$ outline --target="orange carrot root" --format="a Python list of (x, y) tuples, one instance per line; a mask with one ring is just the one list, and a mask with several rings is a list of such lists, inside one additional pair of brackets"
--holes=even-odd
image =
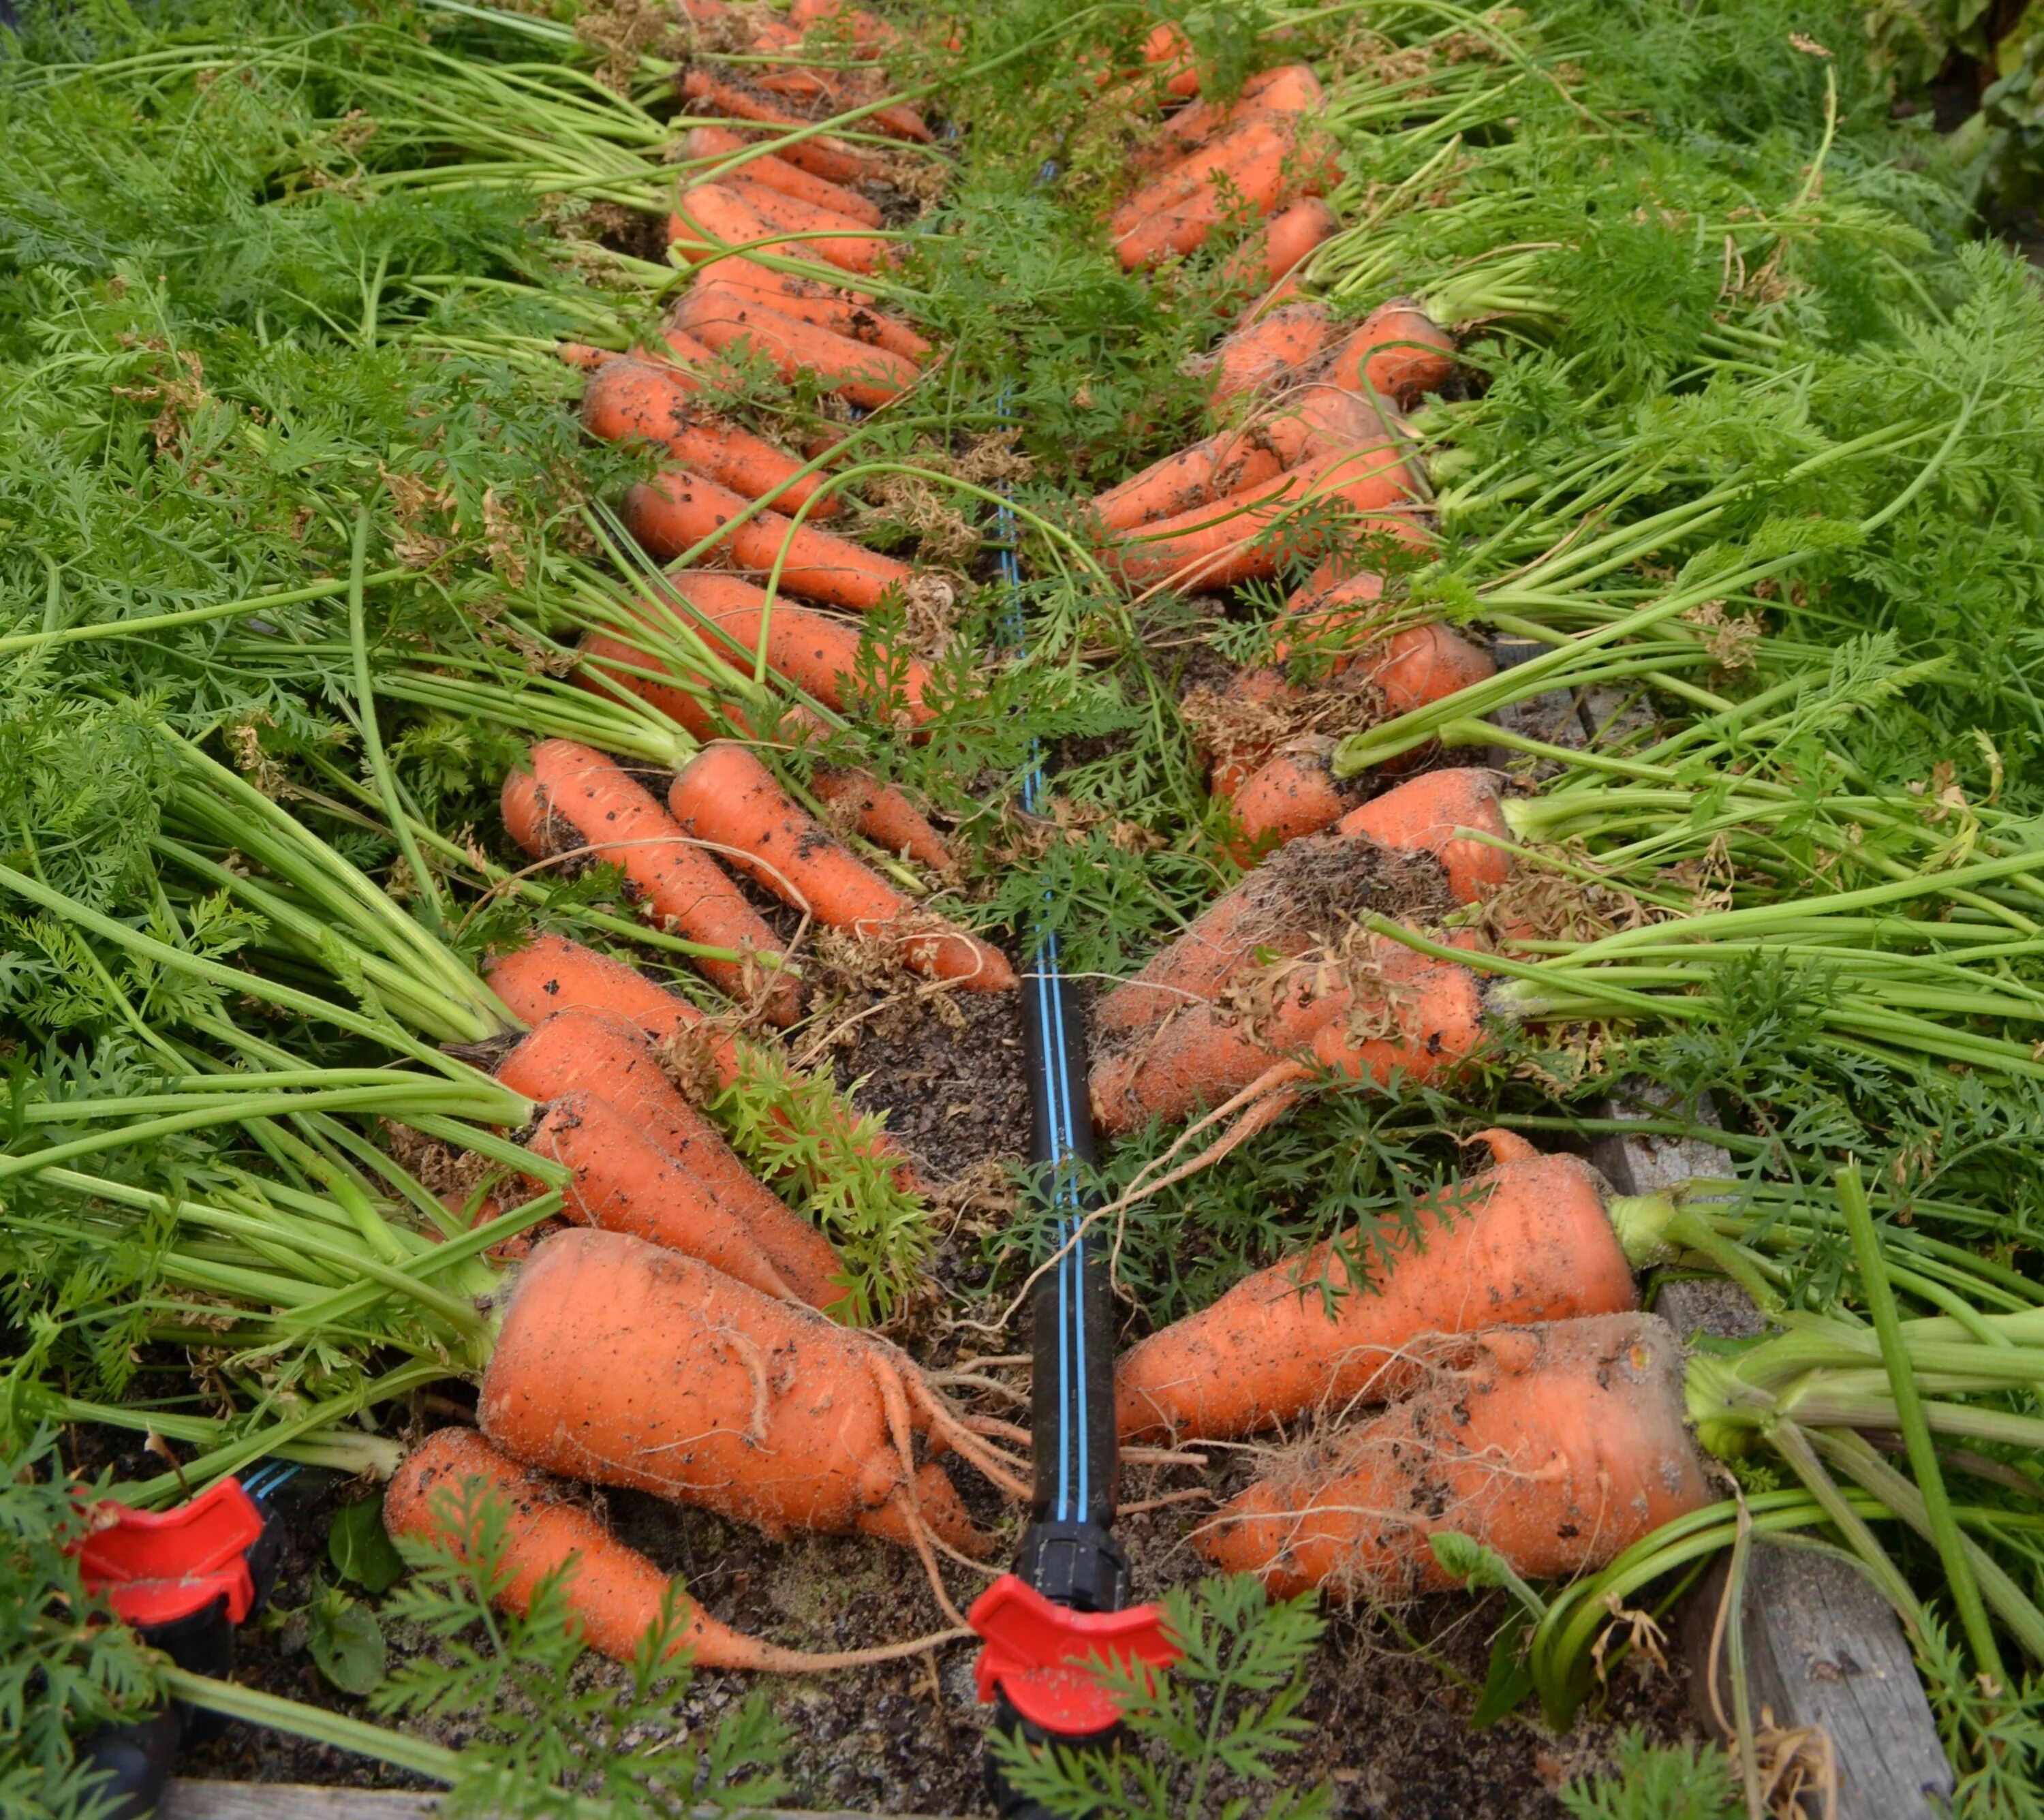
[(1454, 837), (1456, 829), (1466, 828), (1507, 839), (1510, 837), (1499, 804), (1504, 779), (1495, 771), (1477, 768), (1455, 768), (1429, 772), (1409, 781), (1350, 812), (1339, 823), (1339, 833), (1366, 837), (1387, 848), (1432, 853), (1445, 864), (1450, 890), (1458, 902), (1473, 903), (1508, 881), (1513, 865), (1510, 852), (1478, 840)]
[(707, 747), (674, 782), (668, 800), (678, 822), (699, 838), (717, 845), (760, 884), (826, 924), (896, 945), (909, 964), (928, 975), (980, 991), (1010, 991), (1016, 983), (1012, 971), (999, 952), (970, 935), (931, 922), (910, 900), (848, 852), (789, 797), (758, 758), (742, 747), (720, 741)]
[(1454, 371), (1455, 348), (1454, 338), (1412, 299), (1399, 298), (1380, 306), (1330, 356), (1327, 377), (1335, 383), (1352, 391), (1370, 389), (1403, 406), (1411, 406), (1424, 394), (1438, 391)]
[[(873, 1523), (911, 1472), (889, 1433), (882, 1378), (914, 1371), (889, 1345), (794, 1303), (776, 1302), (689, 1256), (613, 1233), (570, 1230), (536, 1247), (515, 1284), (482, 1389), (478, 1412), (485, 1434), (517, 1459), (561, 1476), (636, 1488), (755, 1525), (777, 1537), (803, 1528), (839, 1533)], [(917, 1484), (924, 1518), (946, 1543), (970, 1551), (988, 1545), (954, 1503), (950, 1512)]]
[(818, 769), (811, 783), (816, 796), (885, 852), (914, 860), (940, 873), (951, 872), (954, 861), (948, 847), (933, 825), (901, 791), (864, 771)]
[[(527, 792), (517, 772), (507, 781), (506, 818), (516, 839), (537, 856), (561, 849), (562, 841), (549, 837), (555, 824), (573, 831), (567, 845), (585, 845), (594, 859), (618, 864), (640, 899), (674, 932), (691, 941), (752, 954), (782, 955), (785, 952), (769, 926), (717, 864), (690, 841), (651, 795), (607, 756), (567, 741), (549, 740), (532, 748), (531, 780), (549, 818), (548, 828), (532, 830), (522, 808), (513, 823), (513, 796), (522, 802)], [(756, 979), (757, 962), (697, 960), (699, 969), (734, 997), (744, 1000), (761, 990), (766, 1014), (778, 1022), (791, 1022), (800, 1010), (798, 991), (793, 977), (776, 971)]]
[[(1244, 1279), (1209, 1306), (1153, 1334), (1124, 1354), (1117, 1368), (1117, 1420), (1124, 1439), (1231, 1438), (1362, 1402), (1384, 1402), (1412, 1387), (1407, 1349), (1428, 1335), (1631, 1310), (1638, 1306), (1633, 1276), (1605, 1212), (1601, 1177), (1577, 1156), (1503, 1156), (1493, 1168), (1420, 1202), (1415, 1227), (1389, 1233), (1390, 1257), (1371, 1257), (1368, 1237), (1353, 1233)], [(1360, 1260), (1365, 1279), (1350, 1275)]]
[(1338, 1595), (1393, 1603), (1457, 1584), (1434, 1560), (1427, 1537), (1439, 1530), (1456, 1530), (1497, 1550), (1526, 1579), (1564, 1578), (1596, 1570), (1662, 1524), (1702, 1507), (1710, 1498), (1702, 1464), (1685, 1426), (1682, 1349), (1672, 1329), (1654, 1315), (1622, 1313), (1447, 1339), (1430, 1349), (1434, 1382), (1326, 1446), (1294, 1456), (1224, 1506), (1195, 1543), (1203, 1556), (1224, 1571), (1254, 1572), (1283, 1596), (1320, 1586)]
[(921, 375), (913, 363), (884, 348), (855, 341), (785, 313), (751, 291), (713, 280), (686, 292), (674, 310), (674, 320), (682, 329), (717, 350), (749, 345), (790, 380), (807, 371), (854, 403), (871, 409), (887, 403), (914, 385)]

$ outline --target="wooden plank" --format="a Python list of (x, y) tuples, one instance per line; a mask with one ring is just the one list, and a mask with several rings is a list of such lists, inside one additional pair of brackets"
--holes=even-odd
[[(328, 1787), (307, 1784), (173, 1779), (156, 1810), (156, 1820), (428, 1820), (438, 1811), (440, 1797), (436, 1794)], [(874, 1820), (876, 1817), (841, 1811), (776, 1810), (770, 1820)], [(930, 1817), (898, 1816), (889, 1820), (930, 1820)]]
[[(1851, 1564), (1835, 1556), (1762, 1539), (1754, 1544), (1742, 1605), (1755, 1722), (1791, 1730), (1819, 1727), (1828, 1736), (1839, 1780), (1835, 1820), (1922, 1820), (1946, 1812), (1954, 1781), (1901, 1626), (1892, 1608)], [(1591, 1157), (1619, 1193), (1641, 1194), (1733, 1172), (1729, 1153), (1706, 1141), (1645, 1133), (1603, 1135), (1592, 1145)], [(1672, 1280), (1660, 1285), (1654, 1305), (1685, 1337), (1749, 1337), (1765, 1330), (1760, 1310), (1737, 1285), (1719, 1279)], [(1692, 1595), (1678, 1622), (1681, 1649), (1690, 1666), (1693, 1708), (1702, 1723), (1715, 1722), (1708, 1687), (1709, 1642), (1726, 1581), (1722, 1561)], [(1650, 1083), (1628, 1079), (1600, 1110), (1605, 1118), (1644, 1120), (1667, 1111), (1670, 1098)], [(1707, 1095), (1697, 1107), (1700, 1122), (1716, 1122)], [(1731, 1710), (1724, 1668), (1720, 1664), (1719, 1704)]]

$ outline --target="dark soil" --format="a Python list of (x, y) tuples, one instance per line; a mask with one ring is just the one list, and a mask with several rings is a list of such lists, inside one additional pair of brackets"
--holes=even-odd
[(861, 1110), (886, 1110), (888, 1130), (914, 1154), (938, 1182), (953, 1181), (978, 1165), (1023, 1161), (1028, 1148), (1029, 1115), (1019, 1002), (1016, 994), (947, 993), (942, 1007), (904, 995), (883, 1003), (883, 994), (868, 993), (836, 1014), (840, 1019), (862, 1011), (870, 1013), (847, 1033), (851, 1040), (832, 1054), (840, 1083), (851, 1088)]

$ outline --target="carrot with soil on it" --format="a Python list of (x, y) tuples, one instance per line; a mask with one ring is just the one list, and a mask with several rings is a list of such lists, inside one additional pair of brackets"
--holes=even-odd
[[(670, 1156), (694, 1182), (740, 1219), (777, 1277), (808, 1304), (843, 1319), (851, 1309), (845, 1266), (828, 1239), (749, 1173), (715, 1127), (673, 1086), (646, 1035), (624, 1021), (596, 1010), (561, 1010), (538, 1024), (507, 1053), (494, 1070), (496, 1079), (529, 1099), (548, 1102), (578, 1095), (599, 1099)], [(608, 1219), (590, 1222), (628, 1231)]]
[(746, 291), (713, 282), (693, 287), (676, 304), (672, 319), (682, 329), (719, 351), (750, 346), (789, 381), (806, 373), (855, 404), (874, 410), (912, 388), (922, 376), (914, 363), (881, 346), (855, 341), (793, 316)]
[(1384, 1085), (1397, 1074), (1420, 1083), (1447, 1074), (1481, 1051), (1485, 1039), (1483, 997), (1469, 968), (1426, 960), (1389, 939), (1374, 939), (1359, 953), (1331, 960), (1291, 959), (1268, 970), (1267, 977), (1237, 989), (1256, 1001), (1245, 1010), (1226, 1004), (1197, 1004), (1144, 1029), (1093, 1066), (1089, 1091), (1096, 1123), (1110, 1135), (1125, 1135), (1155, 1120), (1172, 1122), (1231, 1102), (1248, 1091), (1281, 1105), (1316, 1072), (1335, 1072)]
[(1368, 785), (1367, 775), (1345, 780), (1335, 779), (1330, 766), (1337, 741), (1325, 735), (1306, 735), (1289, 742), (1235, 789), (1231, 800), (1235, 829), (1227, 849), (1238, 864), (1251, 867), (1262, 856), (1293, 841), (1335, 825), (1354, 807)]
[(705, 412), (692, 400), (694, 389), (671, 367), (627, 357), (609, 362), (590, 379), (582, 400), (582, 421), (591, 434), (607, 441), (648, 441), (660, 444), (678, 461), (750, 499), (770, 498), (774, 508), (790, 514), (807, 504), (810, 519), (829, 518), (843, 512), (842, 502), (834, 495), (818, 495), (823, 476), (801, 472), (806, 464), (750, 433)]
[(1306, 838), (1288, 846), (1208, 906), (1192, 924), (1134, 975), (1103, 995), (1093, 1006), (1093, 1027), (1103, 1040), (1120, 1040), (1132, 1031), (1156, 1025), (1174, 1012), (1214, 1000), (1232, 979), (1271, 957), (1296, 958), (1338, 928), (1369, 912), (1423, 918), (1450, 907), (1440, 868), (1430, 856), (1415, 859), (1358, 837), (1331, 834)]
[(818, 768), (811, 779), (814, 794), (835, 813), (847, 818), (862, 835), (891, 855), (910, 859), (940, 875), (953, 871), (955, 859), (941, 834), (903, 791), (862, 769), (836, 770)]
[(1351, 394), (1328, 388), (1304, 388), (1242, 429), (1224, 429), (1158, 461), (1095, 497), (1092, 508), (1108, 529), (1124, 531), (1186, 513), (1271, 479), (1308, 460), (1383, 440), (1382, 428), (1368, 403)]
[(573, 742), (549, 739), (532, 748), (530, 771), (514, 771), (507, 777), (503, 800), (505, 823), (515, 841), (536, 858), (558, 852), (555, 824), (563, 824), (594, 860), (618, 864), (641, 901), (672, 931), (694, 942), (736, 950), (744, 958), (735, 962), (703, 957), (694, 964), (736, 999), (762, 994), (763, 1014), (778, 1023), (791, 1023), (800, 1010), (796, 980), (785, 972), (763, 969), (754, 956), (785, 959), (785, 949), (730, 877), (686, 837), (653, 796), (607, 756)]
[(1299, 1450), (1220, 1510), (1194, 1540), (1201, 1555), (1224, 1572), (1254, 1572), (1282, 1597), (1320, 1587), (1336, 1595), (1391, 1603), (1460, 1584), (1435, 1560), (1429, 1537), (1458, 1531), (1498, 1552), (1526, 1579), (1568, 1578), (1606, 1564), (1655, 1529), (1712, 1501), (1701, 1460), (1686, 1428), (1681, 1345), (1668, 1324), (1652, 1315), (1627, 1312), (1443, 1339), (1424, 1351), (1429, 1381), (1402, 1400), (1323, 1445)]
[(774, 1266), (744, 1219), (713, 1194), (636, 1122), (606, 1099), (590, 1092), (563, 1093), (548, 1103), (522, 1143), (532, 1153), (571, 1169), (573, 1179), (563, 1192), (563, 1212), (578, 1224), (632, 1237), (694, 1259), (766, 1296), (793, 1302), (804, 1299)]
[(602, 1014), (629, 1024), (659, 1045), (678, 1039), (699, 1045), (710, 1060), (720, 1087), (729, 1087), (740, 1077), (738, 1045), (724, 1027), (627, 963), (556, 934), (542, 933), (523, 947), (490, 957), (482, 968), (486, 982), (521, 1022), (533, 1027), (559, 1012), (574, 1010)]
[(693, 127), (685, 137), (682, 148), (686, 160), (694, 162), (751, 154), (743, 163), (709, 180), (720, 183), (736, 177), (816, 206), (829, 209), (860, 225), (878, 229), (885, 224), (882, 212), (869, 198), (846, 186), (815, 175), (772, 153), (756, 153), (755, 141), (727, 128), (706, 125)]
[(1235, 294), (1247, 291), (1254, 293), (1259, 312), (1267, 310), (1282, 300), (1271, 298), (1272, 289), (1291, 279), (1297, 267), (1339, 229), (1339, 219), (1324, 200), (1312, 197), (1301, 199), (1269, 218), (1223, 260), (1219, 275), (1223, 286)]
[(1424, 394), (1439, 391), (1454, 371), (1456, 347), (1454, 337), (1431, 318), (1421, 303), (1402, 297), (1379, 306), (1330, 356), (1326, 375), (1329, 382), (1356, 392), (1371, 390), (1403, 407), (1411, 407)]
[(1117, 1366), (1117, 1425), (1122, 1439), (1234, 1439), (1310, 1415), (1393, 1399), (1412, 1387), (1408, 1349), (1431, 1336), (1632, 1310), (1639, 1306), (1631, 1266), (1619, 1234), (1623, 1208), (1591, 1165), (1571, 1154), (1542, 1155), (1508, 1132), (1478, 1133), (1493, 1150), (1493, 1166), (1419, 1202), (1411, 1227), (1385, 1236), (1392, 1255), (1376, 1260), (1363, 1234), (1354, 1232), (1244, 1278), (1207, 1307), (1151, 1334), (1124, 1354)]
[(1012, 970), (997, 949), (929, 915), (850, 853), (793, 801), (757, 757), (741, 746), (720, 741), (709, 745), (674, 780), (669, 804), (680, 825), (698, 837), (716, 844), (761, 884), (824, 923), (894, 947), (908, 964), (924, 974), (979, 991), (1004, 991), (1017, 984)]
[(774, 1300), (688, 1256), (610, 1233), (570, 1230), (537, 1245), (513, 1285), (481, 1390), (477, 1413), (484, 1435), (516, 1460), (559, 1476), (641, 1490), (751, 1524), (778, 1538), (801, 1528), (836, 1534), (857, 1530), (916, 1544), (928, 1533), (978, 1558), (991, 1549), (936, 1462), (916, 1468), (910, 1449), (916, 1432), (938, 1437), (1012, 1495), (1028, 1495), (1014, 1465), (982, 1440), (895, 1347), (794, 1302)]
[(393, 1540), (436, 1544), (463, 1560), (478, 1541), (478, 1495), (494, 1495), (506, 1516), (503, 1563), (509, 1578), (494, 1598), (502, 1607), (522, 1615), (547, 1576), (562, 1576), (562, 1596), (575, 1633), (598, 1654), (631, 1663), (647, 1636), (668, 1622), (679, 1622), (674, 1646), (699, 1668), (788, 1673), (814, 1673), (891, 1660), (932, 1649), (956, 1633), (852, 1652), (816, 1653), (785, 1649), (738, 1632), (711, 1616), (644, 1554), (619, 1541), (592, 1512), (563, 1500), (555, 1491), (471, 1429), (455, 1426), (437, 1429), (412, 1449), (386, 1490), (382, 1518)]
[(1459, 903), (1475, 902), (1508, 881), (1512, 872), (1512, 855), (1503, 847), (1457, 834), (1459, 829), (1492, 835), (1501, 841), (1511, 838), (1500, 806), (1504, 779), (1493, 770), (1460, 767), (1426, 773), (1355, 809), (1337, 824), (1340, 833), (1366, 837), (1387, 848), (1432, 853), (1446, 868), (1450, 890)]
[(1382, 443), (1326, 455), (1174, 518), (1156, 521), (1127, 536), (1112, 553), (1112, 562), (1128, 583), (1136, 587), (1167, 582), (1177, 587), (1232, 585), (1274, 575), (1280, 552), (1270, 532), (1302, 513), (1340, 513), (1366, 531), (1411, 497), (1400, 451), (1395, 446)]
[(620, 514), (635, 538), (653, 556), (665, 560), (717, 548), (742, 568), (765, 576), (778, 564), (778, 586), (807, 598), (866, 612), (880, 606), (890, 590), (905, 590), (914, 576), (908, 565), (803, 523), (797, 524), (771, 509), (747, 513), (753, 504), (733, 491), (685, 470), (670, 468), (649, 483), (636, 485), (627, 493)]
[(1296, 63), (1274, 67), (1248, 77), (1235, 99), (1227, 102), (1201, 99), (1170, 115), (1157, 133), (1136, 148), (1131, 159), (1132, 167), (1139, 172), (1151, 172), (1175, 164), (1224, 130), (1253, 115), (1265, 113), (1305, 114), (1322, 104), (1325, 92), (1308, 65)]
[(872, 180), (882, 168), (877, 159), (844, 142), (826, 135), (809, 133), (813, 123), (770, 98), (751, 90), (740, 81), (697, 64), (686, 71), (682, 81), (682, 96), (690, 104), (705, 104), (716, 114), (809, 135), (802, 138), (778, 137), (774, 140), (774, 154), (800, 168), (834, 183), (850, 185)]
[(786, 250), (798, 258), (815, 256), (844, 271), (869, 275), (889, 258), (892, 244), (888, 239), (860, 231), (866, 225), (859, 219), (790, 196), (784, 192), (735, 176), (683, 190), (678, 206), (681, 218), (715, 229), (715, 222), (698, 215), (697, 200), (733, 196), (770, 226), (785, 233), (824, 236), (790, 243)]
[(1299, 378), (1336, 333), (1324, 304), (1306, 302), (1284, 306), (1260, 316), (1227, 335), (1214, 349), (1208, 387), (1209, 404), (1217, 406), (1231, 398), (1244, 395), (1258, 396), (1284, 387)]
[(796, 274), (776, 271), (748, 257), (736, 256), (719, 260), (708, 268), (701, 281), (751, 296), (782, 314), (855, 342), (880, 348), (920, 367), (935, 352), (934, 344), (904, 322), (880, 310), (870, 294)]
[(1302, 138), (1293, 114), (1268, 113), (1255, 115), (1220, 134), (1125, 203), (1111, 218), (1115, 250), (1124, 269), (1131, 271), (1195, 251), (1223, 221), (1243, 206), (1258, 215), (1269, 215), (1302, 196), (1320, 194), (1340, 179), (1331, 145), (1317, 138)]

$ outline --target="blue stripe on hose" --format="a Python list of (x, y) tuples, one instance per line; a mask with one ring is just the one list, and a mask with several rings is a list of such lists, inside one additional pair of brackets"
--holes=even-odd
[[(1046, 1060), (1053, 1206), (1057, 1211), (1055, 1229), (1060, 1258), (1058, 1272), (1058, 1459), (1056, 1521), (1083, 1521), (1090, 1501), (1089, 1438), (1082, 1407), (1086, 1369), (1084, 1295), (1086, 1264), (1082, 1230), (1083, 1212), (1074, 1173), (1077, 1114), (1065, 1037), (1062, 985), (1056, 933), (1045, 919), (1035, 924), (1039, 1052)], [(1001, 573), (1013, 606), (1008, 621), (1011, 639), (1019, 651), (1026, 644), (1026, 628), (1020, 599), (1020, 574), (1014, 546), (1014, 515), (1004, 502), (997, 508)], [(1023, 807), (1032, 813), (1039, 810), (1044, 783), (1040, 743), (1032, 741), (1023, 780)]]

